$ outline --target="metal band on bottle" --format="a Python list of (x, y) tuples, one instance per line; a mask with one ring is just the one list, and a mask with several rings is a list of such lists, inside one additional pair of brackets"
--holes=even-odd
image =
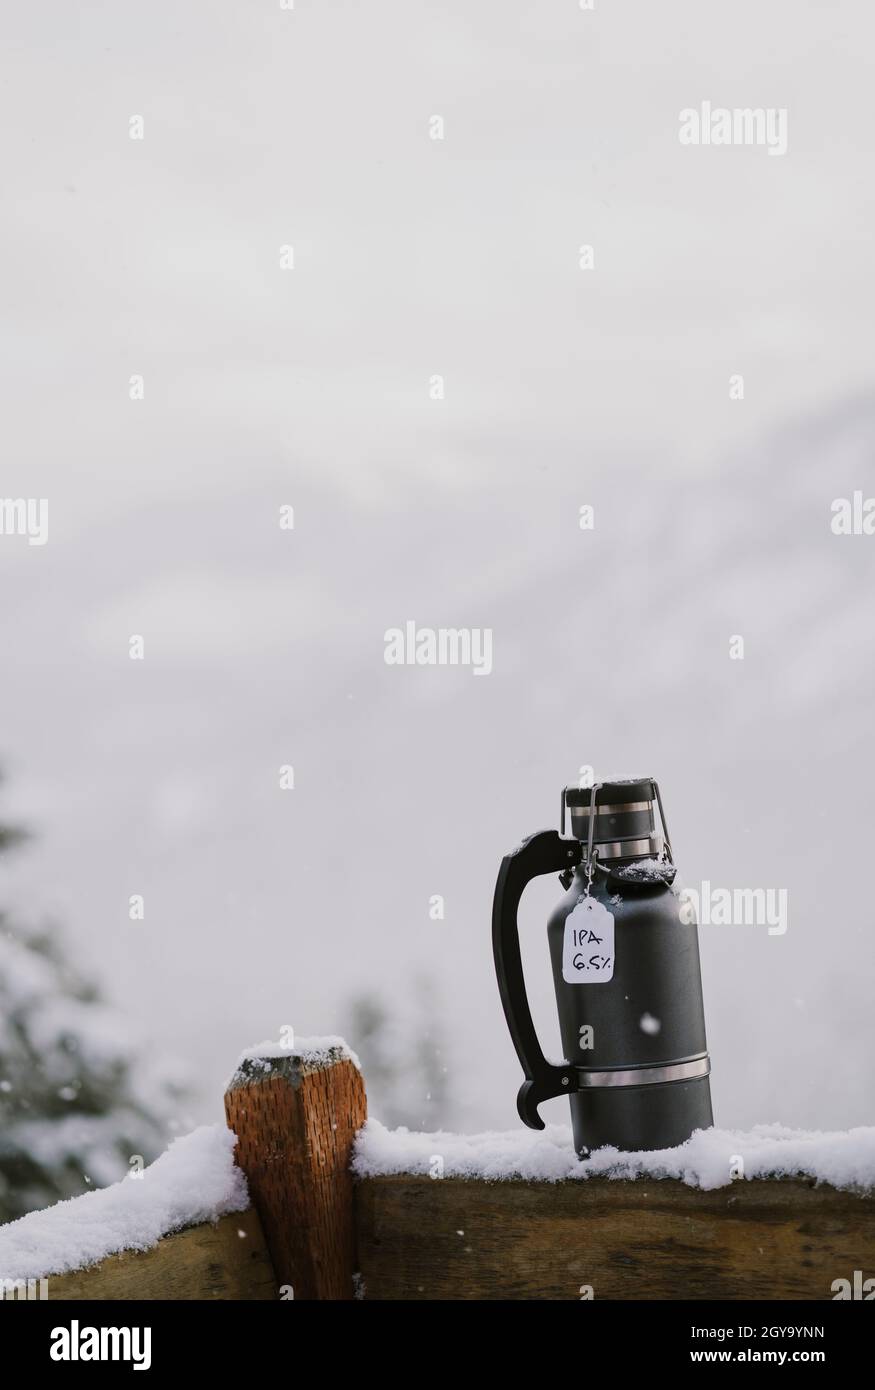
[(698, 1057), (660, 1066), (641, 1066), (623, 1069), (598, 1071), (581, 1068), (574, 1068), (578, 1078), (578, 1085), (581, 1090), (596, 1087), (619, 1087), (640, 1086), (702, 1078), (710, 1073), (710, 1056), (706, 1053)]

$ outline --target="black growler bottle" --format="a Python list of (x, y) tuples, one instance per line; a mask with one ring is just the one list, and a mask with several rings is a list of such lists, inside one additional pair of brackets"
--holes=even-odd
[[(561, 831), (545, 830), (531, 836), (501, 862), (493, 904), (493, 949), (503, 1009), (526, 1078), (517, 1097), (520, 1116), (531, 1128), (544, 1128), (537, 1109), (544, 1100), (567, 1093), (570, 1100), (575, 1147), (580, 1157), (605, 1144), (630, 1152), (674, 1147), (713, 1123), (696, 925), (671, 889), (676, 874), (657, 782), (648, 778), (606, 782), (563, 792)], [(546, 1061), (537, 1038), (527, 1000), (519, 946), (517, 910), (525, 886), (535, 876), (557, 871), (566, 893), (549, 920), (548, 933), (564, 1058), (561, 1064)], [(565, 836), (566, 808), (571, 817), (571, 838)]]

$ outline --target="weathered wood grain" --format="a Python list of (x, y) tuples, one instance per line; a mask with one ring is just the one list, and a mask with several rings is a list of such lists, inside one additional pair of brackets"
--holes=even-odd
[(251, 1200), (259, 1213), (280, 1288), (291, 1291), (295, 1299), (351, 1299), (354, 1295), (353, 1275), (357, 1267), (350, 1163), (355, 1134), (366, 1119), (365, 1089), (361, 1073), (353, 1063), (342, 1058), (317, 1067), (298, 1057), (288, 1055), (242, 1066), (224, 1096), (227, 1120), (237, 1137), (236, 1160), (247, 1178)]
[(128, 1251), (105, 1259), (100, 1263), (82, 1271), (48, 1277), (49, 1300), (265, 1300), (278, 1298), (276, 1281), (258, 1215), (252, 1209), (223, 1217), (218, 1223), (197, 1225), (162, 1239), (154, 1248), (143, 1252)]
[(613, 1181), (598, 1178), (553, 1184), (385, 1176), (356, 1183), (359, 1265), (367, 1299), (581, 1299), (581, 1286), (590, 1286), (596, 1299), (831, 1299), (833, 1279), (852, 1278), (856, 1268), (875, 1276), (875, 1200), (795, 1180), (735, 1182), (731, 1187), (703, 1193), (675, 1181)]

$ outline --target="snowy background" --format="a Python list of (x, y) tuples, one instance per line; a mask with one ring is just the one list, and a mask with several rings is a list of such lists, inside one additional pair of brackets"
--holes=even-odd
[[(497, 998), (490, 947), (490, 901), (500, 857), (525, 834), (556, 822), (560, 789), (580, 768), (660, 777), (677, 858), (687, 882), (789, 888), (790, 929), (703, 928), (702, 959), (717, 1124), (846, 1127), (872, 1122), (872, 836), (875, 538), (831, 535), (831, 500), (875, 491), (872, 238), (875, 20), (858, 4), (626, 4), (416, 3), (187, 3), (61, 5), (19, 8), (4, 43), (3, 495), (49, 498), (49, 544), (0, 539), (3, 813), (36, 832), (32, 846), (3, 862), (2, 905), (20, 916), (55, 919), (137, 1036), (193, 1069), (195, 1120), (217, 1120), (228, 1066), (244, 1045), (281, 1032), (355, 1034), (366, 1008), (385, 1010), (384, 1046), (405, 1064), (393, 1086), (411, 1125), (512, 1128), (519, 1074)], [(679, 146), (678, 111), (702, 102), (789, 109), (789, 153)], [(494, 672), (385, 666), (383, 632), (406, 622), (494, 629)], [(559, 1052), (543, 925), (559, 885), (543, 880), (525, 902), (527, 967), (546, 1051)], [(730, 635), (745, 635), (745, 661), (728, 660)], [(429, 895), (445, 895), (445, 921), (429, 920)], [(144, 634), (145, 661), (128, 659), (130, 634)], [(730, 374), (744, 374), (745, 400), (729, 401)], [(595, 270), (578, 269), (580, 244), (595, 246)], [(145, 895), (145, 921), (127, 918), (133, 893)], [(279, 790), (280, 765), (295, 765), (295, 790)], [(144, 374), (145, 400), (128, 399), (131, 374)], [(295, 506), (295, 531), (278, 529), (281, 505)], [(597, 508), (593, 533), (577, 526), (584, 503)], [(446, 377), (446, 399), (428, 398), (434, 373)], [(281, 245), (294, 245), (295, 270), (279, 269)], [(133, 114), (144, 116), (145, 139), (127, 138)], [(431, 116), (445, 118), (445, 140), (429, 139)], [(447, 1067), (443, 1096), (422, 1079)]]

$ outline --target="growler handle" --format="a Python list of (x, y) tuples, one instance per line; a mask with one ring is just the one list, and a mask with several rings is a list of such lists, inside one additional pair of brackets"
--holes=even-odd
[(582, 847), (579, 841), (562, 838), (556, 830), (543, 830), (530, 836), (502, 860), (494, 893), (492, 924), (493, 953), (501, 1001), (512, 1040), (526, 1078), (518, 1092), (517, 1107), (521, 1120), (532, 1129), (544, 1129), (544, 1123), (537, 1112), (540, 1103), (560, 1095), (566, 1095), (579, 1089), (577, 1074), (570, 1062), (559, 1065), (548, 1062), (540, 1047), (527, 998), (520, 951), (517, 912), (524, 889), (534, 877), (574, 867), (581, 862)]

